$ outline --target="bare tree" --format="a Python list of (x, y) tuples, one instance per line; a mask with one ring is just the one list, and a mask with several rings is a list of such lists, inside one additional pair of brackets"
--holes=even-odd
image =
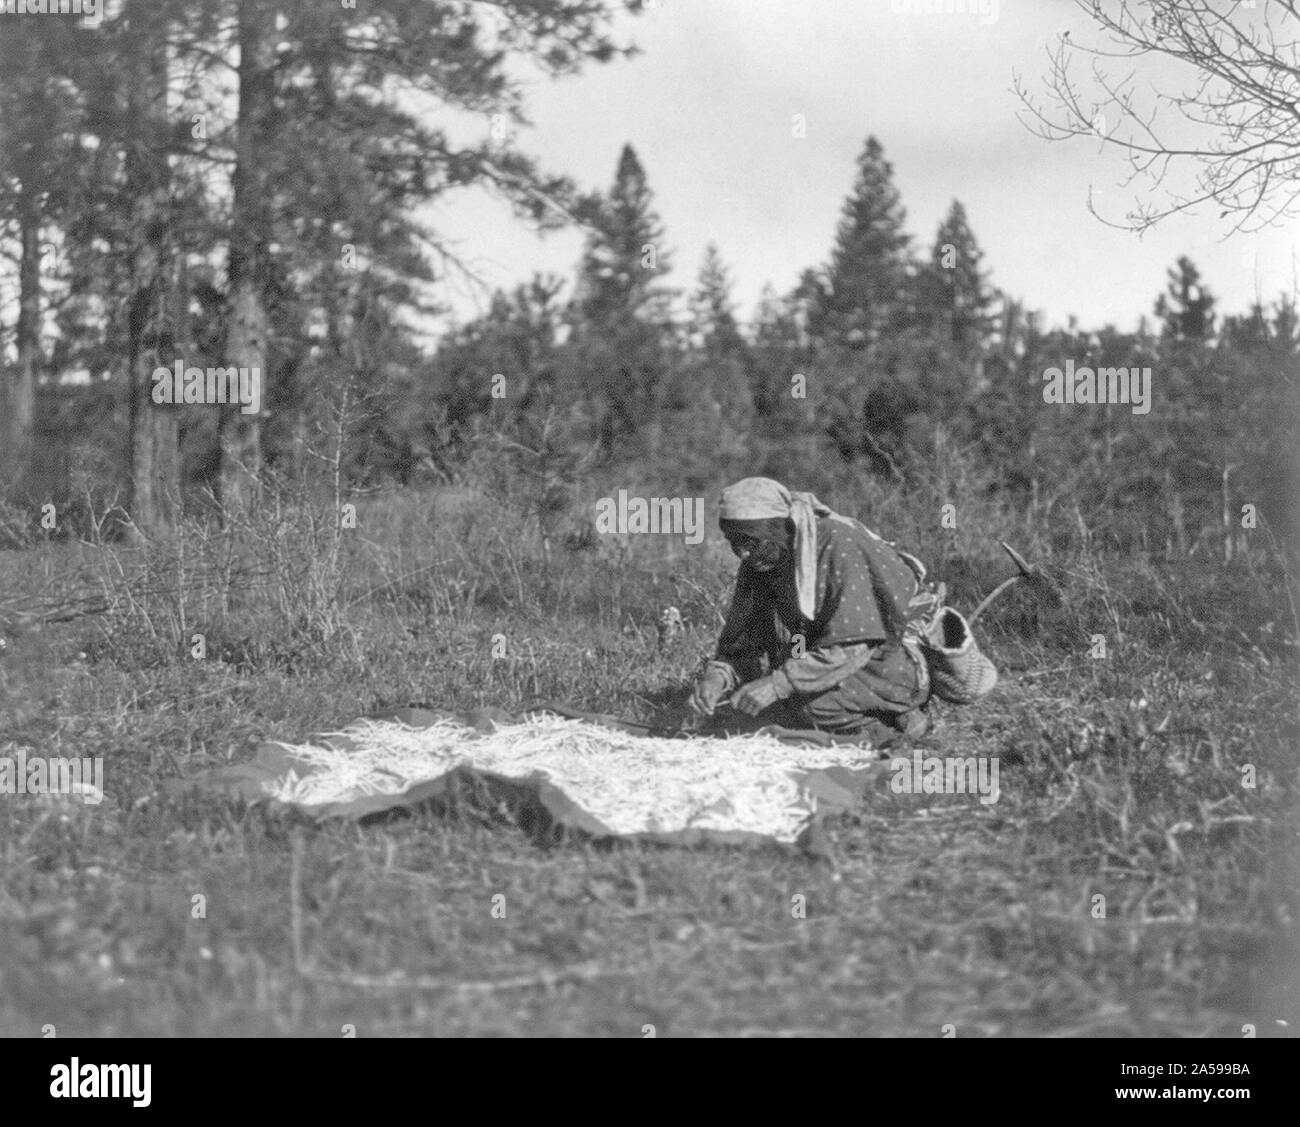
[[(1034, 133), (1050, 141), (1087, 135), (1124, 151), (1130, 171), (1124, 187), (1145, 179), (1161, 198), (1140, 198), (1120, 223), (1097, 214), (1090, 195), (1088, 208), (1108, 225), (1142, 232), (1170, 215), (1212, 202), (1222, 218), (1234, 216), (1233, 231), (1258, 231), (1295, 212), (1300, 190), (1300, 17), (1294, 0), (1074, 0), (1109, 42), (1103, 46), (1084, 46), (1065, 31), (1049, 50), (1050, 67), (1044, 81), (1052, 104), (1046, 108), (1031, 96), (1018, 74), (1013, 88), (1028, 112), (1020, 118)], [(1070, 72), (1077, 55), (1089, 59), (1091, 91), (1081, 89)], [(1186, 189), (1168, 179), (1171, 171), (1188, 164), (1195, 170)], [(1128, 60), (1143, 60), (1123, 74), (1118, 73)], [(1186, 70), (1159, 63), (1161, 58)]]

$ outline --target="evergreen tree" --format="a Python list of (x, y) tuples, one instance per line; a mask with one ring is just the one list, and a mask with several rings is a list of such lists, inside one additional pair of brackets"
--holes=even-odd
[(666, 442), (662, 455), (680, 465), (685, 476), (703, 487), (717, 474), (744, 467), (755, 409), (749, 387), (749, 349), (736, 321), (728, 272), (715, 245), (707, 246), (695, 289), (689, 301), (690, 318), (684, 346), (674, 367), (672, 385), (664, 398)]
[(1041, 483), (1047, 478), (1040, 455), (1040, 435), (1048, 419), (1042, 411), (1042, 370), (1058, 361), (1047, 352), (1039, 314), (1017, 300), (1007, 299), (1003, 304), (995, 343), (985, 365), (986, 385), (978, 390), (973, 412), (974, 436), (989, 463), (1002, 466), (1002, 483), (1031, 514), (1038, 513)]
[(712, 354), (724, 354), (741, 350), (744, 344), (736, 319), (731, 294), (732, 283), (727, 269), (715, 244), (711, 242), (707, 245), (699, 274), (696, 290), (691, 299), (691, 317), (692, 343), (697, 344)]
[(1295, 438), (1300, 404), (1300, 347), (1294, 299), (1284, 295), (1269, 310), (1257, 303), (1242, 317), (1225, 317), (1213, 361), (1214, 384), (1205, 404), (1205, 434), (1199, 437), (1204, 454), (1213, 455), (1218, 478), (1218, 513), (1224, 558), (1229, 559), (1252, 538), (1241, 528), (1241, 504), (1253, 503), (1260, 518), (1290, 538), (1300, 530), (1293, 501), (1300, 465)]
[(910, 271), (908, 254), (910, 238), (903, 229), (906, 213), (893, 180), (893, 171), (878, 140), (871, 135), (858, 159), (856, 181), (845, 203), (830, 260), (824, 271), (807, 276), (803, 289), (810, 302), (809, 329), (815, 340), (859, 347), (876, 342), (882, 334), (906, 325), (909, 320)]
[(1168, 271), (1168, 285), (1166, 293), (1159, 297), (1155, 306), (1156, 316), (1160, 318), (1166, 340), (1179, 344), (1186, 342), (1207, 342), (1213, 334), (1215, 299), (1201, 281), (1199, 271), (1186, 256), (1178, 258), (1175, 268)]
[(963, 205), (955, 199), (938, 230), (929, 262), (923, 276), (922, 307), (918, 312), (921, 322), (933, 335), (936, 341), (973, 375), (974, 367), (990, 343), (995, 321), (992, 311), (994, 296), (981, 265), (983, 254), (970, 228)]
[(696, 289), (691, 300), (690, 358), (682, 371), (696, 398), (706, 401), (709, 410), (722, 413), (734, 429), (747, 430), (754, 408), (749, 383), (749, 350), (735, 317), (729, 273), (715, 245), (711, 243), (706, 247)]
[(824, 268), (805, 272), (793, 297), (812, 352), (806, 364), (808, 411), (843, 459), (850, 460), (866, 455), (880, 471), (898, 477), (897, 455), (908, 443), (911, 430), (907, 417), (921, 406), (914, 373), (923, 371), (915, 341), (907, 339), (914, 324), (916, 302), (914, 268), (909, 255), (910, 239), (903, 228), (906, 213), (879, 141), (871, 135), (859, 156), (855, 181), (844, 204), (829, 262)]
[(662, 223), (655, 211), (646, 173), (630, 144), (623, 146), (612, 190), (599, 204), (580, 267), (575, 304), (574, 330), (580, 365), (598, 399), (598, 436), (601, 452), (607, 456), (648, 424), (653, 433), (670, 363), (670, 291), (657, 281), (670, 270)]
[(665, 316), (668, 292), (656, 282), (670, 270), (670, 258), (665, 245), (663, 225), (653, 206), (653, 197), (644, 168), (631, 145), (625, 143), (619, 159), (612, 189), (599, 205), (580, 268), (577, 304), (584, 330), (604, 330), (636, 320), (652, 320)]
[(1169, 270), (1166, 291), (1158, 297), (1153, 307), (1161, 328), (1152, 413), (1157, 450), (1167, 458), (1165, 489), (1171, 520), (1171, 539), (1178, 548), (1185, 548), (1184, 522), (1194, 531), (1223, 522), (1222, 505), (1238, 462), (1234, 432), (1238, 428), (1241, 387), (1235, 385), (1238, 375), (1235, 363), (1225, 363), (1223, 353), (1213, 347), (1215, 298), (1202, 281), (1197, 267), (1185, 255)]
[(750, 379), (751, 394), (757, 413), (761, 419), (787, 423), (795, 418), (797, 401), (792, 394), (794, 378), (808, 357), (801, 343), (793, 299), (782, 300), (769, 283), (763, 289), (754, 321), (753, 344), (751, 348)]

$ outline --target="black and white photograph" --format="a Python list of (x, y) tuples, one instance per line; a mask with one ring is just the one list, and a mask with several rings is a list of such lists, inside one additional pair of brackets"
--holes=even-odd
[(1115, 1062), (1074, 1067), (1091, 1106), (1250, 1102), (1255, 1044), (1300, 1032), (1300, 11), (1295, 0), (0, 0), (0, 1037), (44, 1043), (32, 1099), (163, 1109), (149, 1087), (213, 1080), (194, 1055), (151, 1059), (141, 1039), (867, 1039), (912, 1068), (923, 1040), (1038, 1042), (1044, 1063), (1103, 1040)]

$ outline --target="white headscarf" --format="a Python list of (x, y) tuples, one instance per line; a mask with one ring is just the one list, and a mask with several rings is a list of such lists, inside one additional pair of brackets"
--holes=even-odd
[(763, 477), (749, 477), (724, 489), (720, 499), (720, 518), (726, 520), (756, 520), (778, 518), (790, 518), (794, 527), (793, 548), (797, 597), (800, 614), (810, 621), (815, 617), (817, 544), (816, 539), (816, 521), (818, 517), (829, 517), (855, 526), (858, 522), (834, 512), (810, 492), (792, 492), (775, 480)]

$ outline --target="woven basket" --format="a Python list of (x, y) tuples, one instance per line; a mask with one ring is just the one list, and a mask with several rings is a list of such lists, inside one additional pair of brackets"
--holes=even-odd
[(950, 703), (962, 705), (972, 703), (992, 690), (997, 683), (998, 674), (991, 661), (978, 649), (968, 623), (954, 608), (943, 607), (926, 629), (921, 639), (921, 647), (929, 670), (933, 694)]

